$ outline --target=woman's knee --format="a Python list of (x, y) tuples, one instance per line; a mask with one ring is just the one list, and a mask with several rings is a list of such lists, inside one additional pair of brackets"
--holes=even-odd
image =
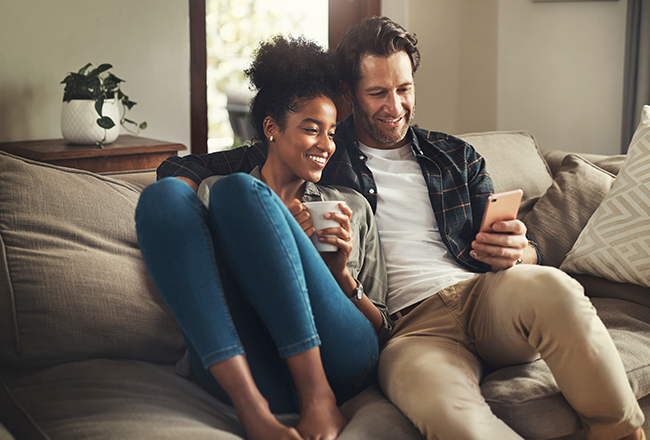
[(188, 198), (188, 194), (194, 192), (189, 185), (176, 178), (164, 178), (144, 188), (139, 198), (138, 205), (138, 210), (142, 211), (146, 210), (148, 212), (164, 206), (176, 206)]
[(248, 174), (242, 173), (236, 173), (222, 177), (213, 184), (210, 190), (209, 199), (210, 208), (217, 207), (226, 210), (236, 207), (240, 209), (251, 201), (255, 204), (260, 203), (251, 200), (257, 190), (257, 186), (266, 187), (262, 182)]
[(201, 203), (193, 189), (187, 184), (176, 178), (164, 178), (146, 187), (142, 192), (138, 201), (135, 214), (136, 226), (139, 228), (151, 228), (162, 229), (186, 221), (188, 217), (188, 212), (193, 212), (200, 208)]

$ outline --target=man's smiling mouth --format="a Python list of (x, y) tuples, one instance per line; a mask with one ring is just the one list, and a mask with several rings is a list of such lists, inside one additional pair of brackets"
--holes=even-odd
[(391, 124), (396, 124), (401, 121), (404, 117), (405, 116), (401, 116), (398, 118), (392, 119), (378, 118), (378, 120), (384, 123)]

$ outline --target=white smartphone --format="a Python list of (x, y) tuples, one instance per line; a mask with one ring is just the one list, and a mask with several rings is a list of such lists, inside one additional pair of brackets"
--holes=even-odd
[(488, 198), (488, 202), (485, 210), (480, 229), (481, 232), (491, 232), (493, 224), (500, 221), (516, 220), (523, 193), (521, 189), (514, 190), (490, 195)]

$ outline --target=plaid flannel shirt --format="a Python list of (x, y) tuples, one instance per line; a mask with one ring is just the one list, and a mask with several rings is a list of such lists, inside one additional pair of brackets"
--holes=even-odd
[[(473, 259), (469, 254), (472, 242), (478, 232), (488, 196), (494, 192), (491, 179), (486, 169), (485, 161), (472, 146), (460, 139), (445, 134), (412, 127), (408, 129), (412, 140), (411, 150), (421, 167), (429, 192), (429, 196), (442, 238), (448, 249), (461, 265), (474, 272), (481, 273), (491, 270), (490, 266)], [(366, 164), (367, 157), (359, 148), (355, 135), (353, 118), (351, 114), (337, 126), (335, 141), (337, 146), (324, 171), (320, 184), (347, 186), (360, 192), (369, 202), (374, 213), (377, 203), (377, 188), (372, 174)], [(266, 159), (267, 147), (261, 143), (226, 151), (199, 156), (171, 157), (164, 161), (157, 171), (158, 178), (170, 176), (180, 176), (188, 178), (199, 184), (206, 177), (237, 172), (250, 172), (255, 166), (262, 165)], [(537, 244), (529, 237), (531, 243), (537, 251)]]

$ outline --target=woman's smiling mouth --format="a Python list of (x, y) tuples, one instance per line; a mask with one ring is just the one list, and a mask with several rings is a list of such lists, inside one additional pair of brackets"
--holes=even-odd
[(319, 156), (308, 154), (307, 157), (309, 159), (324, 167), (327, 162), (327, 157)]

